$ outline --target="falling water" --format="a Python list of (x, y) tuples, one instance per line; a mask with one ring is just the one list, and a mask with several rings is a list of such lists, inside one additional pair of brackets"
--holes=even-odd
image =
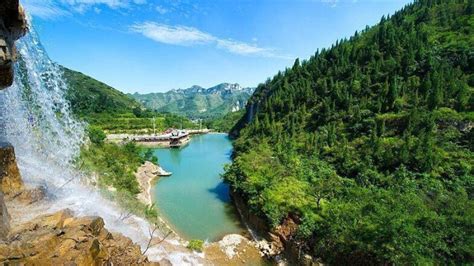
[[(65, 98), (68, 88), (62, 76), (62, 72), (59, 66), (51, 61), (40, 43), (37, 33), (31, 28), (29, 33), (17, 42), (18, 56), (18, 61), (15, 66), (16, 75), (13, 86), (0, 92), (0, 122), (3, 127), (0, 132), (2, 139), (7, 141), (14, 145), (20, 171), (25, 182), (31, 186), (45, 186), (48, 196), (47, 209), (51, 212), (67, 208), (71, 209), (77, 216), (96, 215), (103, 218), (109, 230), (122, 233), (144, 248), (148, 240), (148, 223), (139, 217), (133, 216), (125, 220), (120, 219), (123, 212), (116, 204), (103, 198), (95, 189), (87, 185), (88, 177), (84, 175), (74, 167), (74, 163), (84, 142), (85, 124), (74, 119), (68, 102)], [(150, 258), (159, 259), (165, 256), (176, 263), (181, 264), (185, 260), (192, 263), (195, 259), (187, 254), (170, 253), (162, 247), (155, 247), (147, 252)]]
[[(13, 144), (16, 150), (19, 162), (23, 169), (22, 173), (25, 180), (31, 182), (37, 182), (42, 181), (47, 187), (56, 188), (69, 180), (73, 174), (72, 162), (77, 155), (84, 139), (84, 124), (73, 119), (68, 103), (64, 97), (67, 90), (67, 86), (63, 79), (59, 66), (53, 63), (48, 57), (40, 43), (37, 34), (33, 30), (17, 43), (19, 59), (15, 66), (16, 77), (13, 85), (2, 93), (3, 102), (2, 115), (6, 140)], [(38, 173), (53, 174), (47, 177), (37, 175)], [(59, 171), (62, 175), (53, 175)]]

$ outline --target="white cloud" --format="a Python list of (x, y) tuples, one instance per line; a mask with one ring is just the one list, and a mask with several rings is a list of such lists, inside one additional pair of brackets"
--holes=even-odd
[(166, 25), (153, 22), (146, 22), (132, 25), (130, 28), (133, 32), (137, 32), (154, 41), (167, 44), (187, 46), (196, 45), (214, 45), (216, 48), (225, 50), (231, 53), (236, 54), (250, 56), (257, 56), (287, 59), (291, 57), (287, 56), (276, 54), (274, 49), (261, 47), (257, 46), (258, 45), (227, 39), (222, 39), (192, 27)]
[(248, 44), (246, 43), (229, 40), (219, 40), (221, 39), (217, 40), (217, 45), (218, 47), (229, 51), (230, 52), (237, 54), (246, 55), (251, 55), (255, 54), (262, 55), (269, 55), (270, 53), (270, 49), (266, 48), (262, 48), (252, 44)]
[(30, 15), (38, 17), (45, 19), (52, 19), (66, 15), (69, 13), (65, 10), (59, 7), (50, 1), (38, 0), (26, 0), (21, 3), (25, 6), (26, 10)]
[(159, 5), (155, 7), (155, 10), (162, 15), (163, 15), (169, 12), (170, 11), (166, 8), (162, 6)]
[(131, 27), (132, 31), (140, 33), (149, 38), (155, 41), (168, 44), (183, 45), (202, 44), (209, 43), (215, 41), (215, 37), (211, 35), (190, 27), (176, 26), (170, 26), (162, 24), (151, 22), (146, 22), (141, 24), (137, 24)]
[(72, 7), (77, 7), (88, 8), (94, 6), (101, 5), (105, 5), (111, 8), (115, 9), (120, 8), (124, 8), (128, 7), (132, 4), (145, 4), (147, 0), (58, 0), (61, 2)]
[(339, 1), (340, 0), (321, 0), (322, 3), (325, 3), (331, 6), (332, 7), (336, 7)]
[(26, 11), (33, 16), (40, 17), (44, 19), (52, 19), (75, 12), (78, 13), (83, 13), (91, 10), (97, 13), (100, 6), (108, 7), (114, 9), (120, 9), (129, 8), (135, 5), (142, 5), (147, 3), (147, 0), (23, 0), (22, 3), (25, 7)]

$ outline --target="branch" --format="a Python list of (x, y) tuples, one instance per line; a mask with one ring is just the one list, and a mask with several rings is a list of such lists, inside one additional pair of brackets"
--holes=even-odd
[(153, 229), (152, 231), (150, 227), (149, 230), (150, 238), (147, 244), (147, 245), (146, 249), (142, 252), (142, 255), (145, 255), (147, 251), (148, 251), (150, 247), (161, 244), (163, 241), (167, 239), (170, 234), (171, 236), (172, 231), (171, 230), (166, 234), (164, 238), (163, 238), (159, 241), (156, 243), (152, 244), (153, 237), (155, 232), (158, 228), (158, 225), (156, 224), (154, 224)]

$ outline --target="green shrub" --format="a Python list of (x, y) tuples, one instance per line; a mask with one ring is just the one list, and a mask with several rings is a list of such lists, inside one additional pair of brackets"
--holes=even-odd
[(90, 140), (93, 144), (102, 145), (106, 137), (106, 135), (101, 128), (94, 126), (90, 126), (88, 129), (88, 136)]
[(202, 252), (204, 241), (196, 239), (190, 240), (187, 246), (188, 249), (199, 252)]

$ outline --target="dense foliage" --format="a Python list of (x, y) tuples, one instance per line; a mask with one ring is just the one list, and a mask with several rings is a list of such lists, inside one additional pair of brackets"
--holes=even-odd
[(188, 89), (172, 90), (168, 92), (143, 94), (136, 93), (128, 95), (141, 103), (147, 108), (161, 112), (177, 114), (192, 119), (211, 119), (221, 117), (230, 112), (243, 109), (249, 97), (253, 94), (254, 88), (242, 88), (237, 84), (222, 83), (216, 86), (206, 89), (198, 86), (194, 86)]
[(234, 161), (223, 178), (246, 199), (251, 210), (275, 226), (292, 217), (298, 224), (298, 232), (293, 237), (305, 250), (331, 264), (345, 263), (349, 264), (423, 264), (474, 263), (474, 0), (421, 0), (409, 5), (390, 17), (383, 17), (378, 25), (356, 33), (348, 40), (339, 41), (329, 49), (320, 50), (308, 60), (301, 63), (297, 60), (292, 68), (278, 74), (259, 86), (247, 106), (246, 113), (231, 132), (236, 136)]
[(125, 145), (118, 145), (110, 143), (104, 143), (96, 144), (92, 143), (88, 146), (83, 148), (80, 155), (81, 163), (81, 167), (86, 170), (89, 170), (97, 174), (99, 185), (106, 187), (110, 186), (122, 191), (127, 192), (134, 195), (140, 192), (138, 183), (134, 175), (134, 173), (145, 160), (140, 149), (133, 143), (131, 142)]
[(231, 112), (226, 114), (220, 117), (218, 117), (204, 121), (203, 125), (207, 128), (211, 129), (218, 132), (229, 132), (232, 128), (239, 120), (245, 112), (245, 110), (239, 110), (241, 111)]

